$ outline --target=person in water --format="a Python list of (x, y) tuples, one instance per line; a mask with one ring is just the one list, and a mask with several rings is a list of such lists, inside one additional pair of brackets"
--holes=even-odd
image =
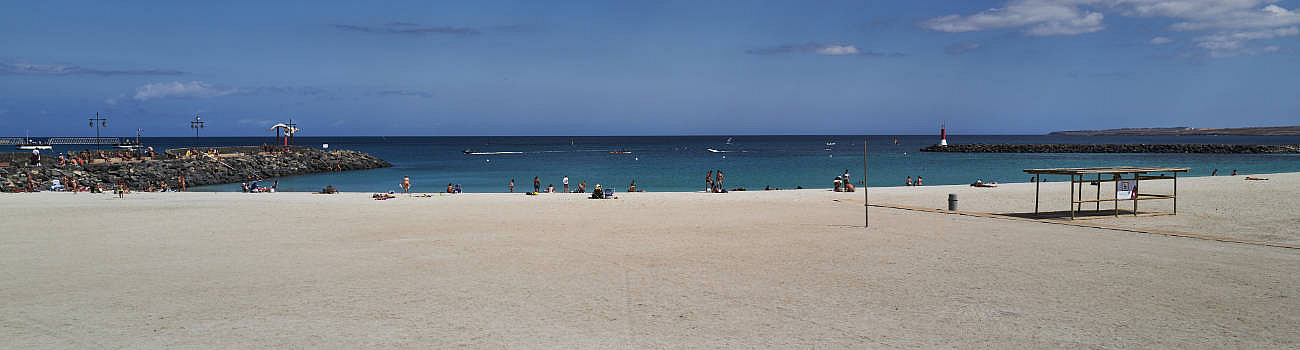
[(923, 178), (924, 177), (918, 176), (915, 183), (915, 186), (922, 186), (923, 182)]
[(907, 176), (905, 185), (908, 186), (913, 186), (913, 182), (911, 177), (909, 176)]
[(569, 184), (569, 179), (567, 175), (565, 175), (562, 180), (563, 189), (566, 194), (570, 191)]
[(533, 183), (534, 187), (534, 193), (539, 192), (540, 192), (540, 178), (535, 176)]
[(514, 191), (515, 181), (516, 180), (512, 179), (509, 182), (509, 192), (513, 193)]

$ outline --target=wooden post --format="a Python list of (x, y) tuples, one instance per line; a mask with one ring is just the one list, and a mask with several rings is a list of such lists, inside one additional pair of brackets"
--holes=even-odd
[(1140, 198), (1139, 192), (1140, 188), (1140, 176), (1138, 173), (1134, 173), (1134, 178), (1133, 199), (1132, 197), (1133, 205), (1133, 214), (1135, 217), (1138, 216), (1138, 198)]
[(1115, 189), (1113, 193), (1114, 195), (1115, 201), (1113, 201), (1114, 205), (1114, 217), (1118, 217), (1118, 186), (1119, 182), (1121, 179), (1121, 174), (1112, 174)]
[(1075, 175), (1071, 174), (1069, 186), (1071, 191), (1070, 196), (1069, 210), (1071, 219), (1074, 220), (1075, 218)]
[(1173, 212), (1176, 216), (1177, 210), (1177, 172), (1173, 172)]
[(1037, 215), (1039, 212), (1039, 189), (1041, 181), (1041, 174), (1035, 174), (1035, 214)]
[(1078, 185), (1077, 201), (1074, 203), (1077, 207), (1077, 211), (1082, 212), (1082, 197), (1083, 199), (1082, 183), (1084, 180), (1084, 175), (1079, 173), (1078, 178)]
[(1101, 179), (1102, 175), (1099, 172), (1097, 175), (1096, 201), (1097, 199), (1096, 206), (1096, 211), (1099, 216), (1100, 208), (1100, 191), (1102, 186), (1101, 185)]
[(864, 209), (864, 228), (869, 227), (869, 201), (868, 188), (869, 188), (867, 172), (867, 141), (864, 139), (863, 146), (864, 151), (863, 156), (864, 167), (863, 176)]

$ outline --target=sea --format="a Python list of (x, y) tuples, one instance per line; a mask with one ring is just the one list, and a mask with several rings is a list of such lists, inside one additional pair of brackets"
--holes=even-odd
[[(922, 148), (939, 142), (939, 135), (721, 135), (717, 136), (572, 136), (378, 137), (296, 137), (295, 145), (319, 148), (355, 150), (368, 153), (395, 164), (390, 168), (305, 175), (277, 178), (280, 191), (318, 191), (329, 184), (343, 191), (370, 192), (400, 191), (398, 184), (405, 175), (412, 179), (414, 192), (440, 192), (450, 184), (459, 184), (465, 192), (509, 192), (508, 183), (514, 179), (516, 192), (532, 191), (532, 178), (539, 177), (543, 188), (552, 185), (561, 190), (563, 177), (569, 177), (572, 186), (585, 181), (589, 190), (597, 184), (624, 191), (633, 182), (644, 191), (703, 191), (708, 171), (724, 171), (726, 188), (751, 190), (831, 187), (835, 177), (847, 172), (859, 186), (864, 178), (871, 187), (905, 185), (906, 177), (924, 178), (924, 185), (968, 184), (977, 180), (1003, 183), (1028, 182), (1032, 178), (1021, 170), (1031, 168), (1117, 166), (1164, 166), (1192, 168), (1185, 176), (1209, 176), (1216, 168), (1219, 175), (1288, 172), (1300, 172), (1300, 154), (991, 154), (919, 152)], [(948, 143), (987, 143), (1170, 144), (1193, 143), (1238, 144), (1300, 144), (1300, 136), (1068, 136), (1046, 135), (949, 135)], [(276, 142), (270, 137), (145, 137), (141, 142), (158, 150), (185, 147), (256, 145)], [(199, 191), (240, 191), (240, 184), (224, 184), (190, 188)], [(864, 177), (864, 141), (867, 167)], [(70, 150), (56, 146), (55, 153)]]

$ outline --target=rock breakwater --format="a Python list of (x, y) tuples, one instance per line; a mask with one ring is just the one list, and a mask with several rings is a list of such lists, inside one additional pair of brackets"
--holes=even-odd
[(1221, 144), (956, 144), (944, 146), (936, 145), (922, 148), (923, 152), (987, 153), (1207, 153), (1230, 154), (1269, 154), (1300, 153), (1300, 145), (1243, 145)]
[[(106, 160), (79, 165), (68, 162), (60, 166), (57, 158), (43, 157), (39, 166), (18, 155), (0, 158), (0, 189), (7, 191), (25, 190), (30, 186), (45, 191), (56, 179), (66, 186), (71, 179), (81, 187), (100, 186), (107, 189), (116, 189), (120, 181), (132, 190), (159, 189), (165, 184), (170, 189), (180, 189), (183, 177), (186, 187), (240, 182), (252, 179), (261, 179), (318, 173), (391, 167), (390, 163), (365, 153), (347, 150), (321, 150), (294, 146), (286, 151), (222, 153), (223, 149), (216, 149), (215, 153), (195, 153), (188, 157), (167, 157), (170, 159), (122, 161)], [(246, 147), (240, 151), (250, 150)]]

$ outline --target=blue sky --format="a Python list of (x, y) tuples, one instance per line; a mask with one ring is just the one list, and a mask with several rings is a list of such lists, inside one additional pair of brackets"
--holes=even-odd
[(1055, 130), (1169, 126), (1222, 127), (1300, 124), (1299, 0), (1000, 0), (996, 1), (765, 1), (565, 2), (486, 1), (466, 2), (397, 1), (384, 3), (309, 1), (268, 4), (256, 1), (186, 2), (0, 2), (0, 116), (7, 135), (94, 135), (84, 119), (97, 111), (110, 116), (108, 135), (185, 136), (195, 112), (208, 121), (207, 136), (262, 136), (274, 121), (296, 119), (306, 135), (544, 135), (933, 133), (942, 122), (958, 133), (1043, 133)]

